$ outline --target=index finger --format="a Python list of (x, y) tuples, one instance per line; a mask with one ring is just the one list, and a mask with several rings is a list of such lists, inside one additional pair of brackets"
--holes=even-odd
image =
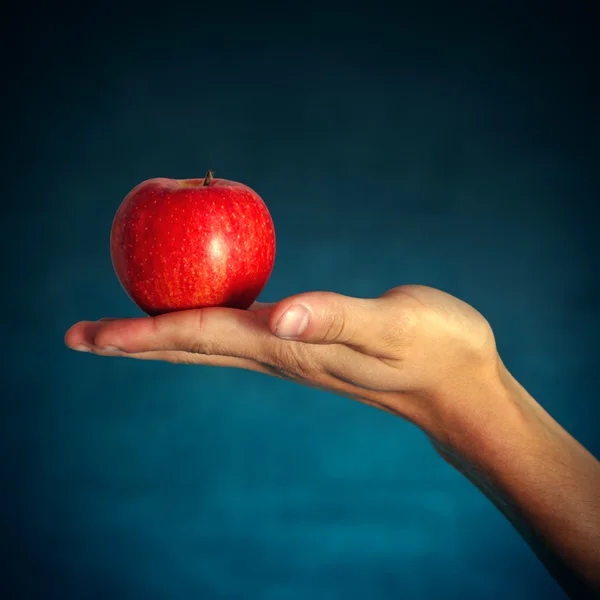
[(251, 311), (222, 308), (209, 308), (168, 313), (154, 317), (147, 317), (106, 321), (97, 324), (91, 344), (101, 349), (113, 348), (130, 353), (181, 350), (195, 353), (237, 357), (269, 362), (274, 346), (278, 341), (258, 314)]

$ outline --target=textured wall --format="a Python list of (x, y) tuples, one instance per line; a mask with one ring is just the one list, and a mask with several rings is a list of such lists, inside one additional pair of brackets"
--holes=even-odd
[(4, 228), (4, 391), (0, 407), (0, 476), (4, 598), (117, 600), (216, 599), (298, 600), (562, 598), (562, 594), (509, 524), (477, 490), (438, 458), (420, 431), (396, 418), (351, 401), (253, 373), (102, 358), (70, 352), (61, 344), (65, 330), (76, 320), (140, 314), (121, 289), (113, 273), (108, 248), (111, 220), (122, 198), (137, 183), (149, 177), (202, 177), (209, 166), (219, 176), (245, 182), (261, 194), (272, 212), (279, 242), (275, 269), (261, 300), (276, 300), (300, 291), (325, 290), (372, 298), (403, 282), (437, 286), (473, 304), (492, 322), (505, 363), (538, 401), (592, 451), (600, 454), (597, 376), (599, 323), (596, 246), (599, 122), (589, 13), (546, 3), (543, 13), (520, 1), (451, 13), (432, 4), (385, 12), (374, 5), (329, 7), (305, 2), (282, 9), (214, 4), (183, 9), (78, 8), (64, 14), (23, 8), (4, 43), (7, 87)]

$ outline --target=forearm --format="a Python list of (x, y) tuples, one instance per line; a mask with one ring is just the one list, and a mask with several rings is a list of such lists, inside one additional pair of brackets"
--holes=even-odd
[(552, 418), (501, 365), (499, 383), (491, 388), (491, 398), (480, 397), (474, 405), (486, 406), (485, 412), (474, 410), (462, 418), (456, 417), (450, 429), (451, 433), (444, 444), (433, 441), (441, 455), (463, 473), (503, 512), (544, 563), (552, 575), (572, 598), (591, 598), (600, 595), (600, 463)]

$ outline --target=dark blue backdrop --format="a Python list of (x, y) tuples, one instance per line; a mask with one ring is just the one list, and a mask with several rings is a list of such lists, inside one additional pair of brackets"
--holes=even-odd
[(3, 598), (118, 600), (254, 599), (258, 600), (556, 598), (564, 597), (525, 544), (481, 494), (437, 457), (421, 432), (386, 413), (337, 397), (247, 372), (99, 358), (70, 352), (61, 344), (65, 330), (76, 320), (139, 314), (113, 275), (108, 246), (111, 219), (126, 192), (149, 177), (202, 177), (209, 166), (220, 176), (246, 183), (261, 193), (273, 215), (279, 240), (276, 267), (261, 299), (273, 300), (306, 290), (328, 290), (370, 298), (402, 283), (432, 284), (473, 304), (492, 322), (505, 363), (541, 404), (591, 450), (599, 454), (597, 386), (599, 317), (596, 243), (599, 127), (591, 3), (535, 6), (524, 1), (447, 9), (430, 3), (384, 11), (375, 4), (327, 6), (307, 1), (284, 7), (216, 4), (191, 7), (23, 7), (4, 23), (5, 141), (3, 213), (5, 353), (0, 431)]

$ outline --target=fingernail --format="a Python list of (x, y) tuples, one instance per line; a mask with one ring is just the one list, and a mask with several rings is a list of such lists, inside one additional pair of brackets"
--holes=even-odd
[(80, 352), (90, 352), (91, 350), (92, 349), (88, 346), (84, 344), (79, 344), (75, 346), (72, 349)]
[(302, 334), (306, 329), (309, 323), (310, 314), (307, 308), (301, 305), (292, 305), (282, 316), (277, 323), (274, 334), (281, 338), (288, 339), (292, 339)]
[(121, 350), (120, 349), (113, 346), (106, 346), (98, 349), (108, 352), (121, 352)]

